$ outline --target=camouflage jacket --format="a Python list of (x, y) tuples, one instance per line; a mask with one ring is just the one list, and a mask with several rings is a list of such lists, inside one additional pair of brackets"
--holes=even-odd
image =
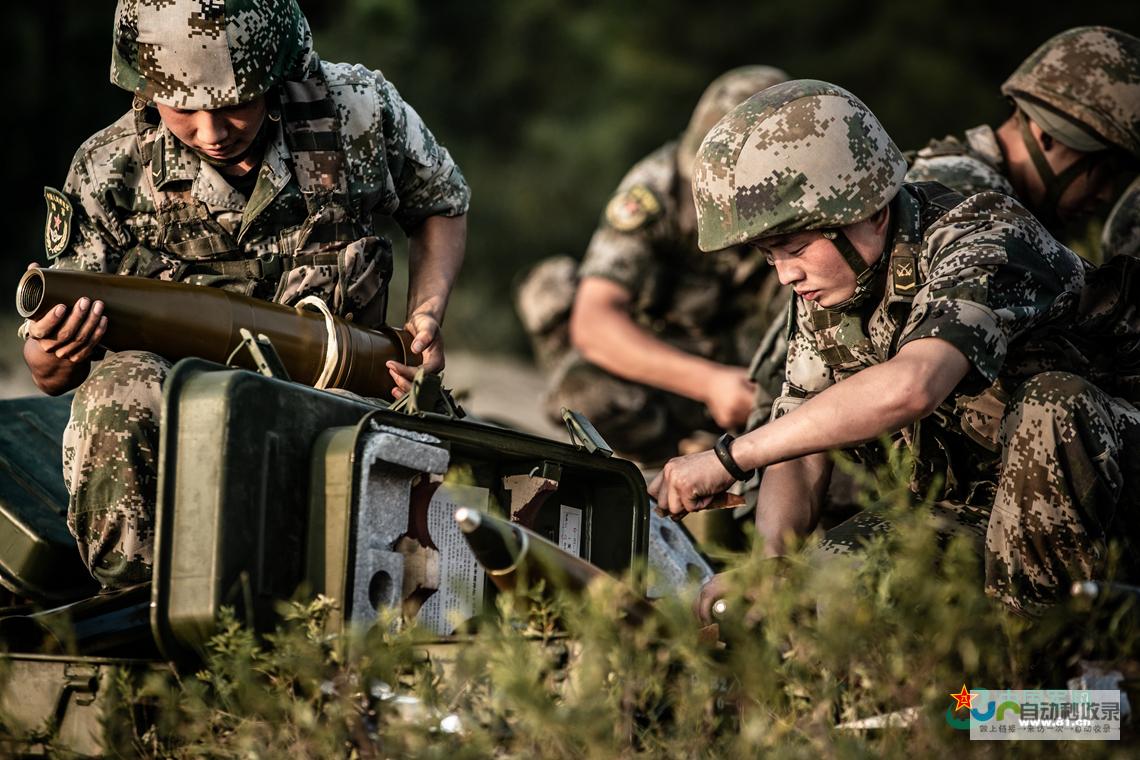
[(970, 360), (971, 372), (934, 413), (900, 434), (912, 448), (920, 469), (919, 483), (928, 484), (933, 475), (946, 475), (945, 496), (971, 500), (979, 481), (991, 482), (999, 459), (998, 434), (1008, 395), (1026, 378), (1048, 369), (1083, 373), (1090, 359), (1065, 338), (1064, 326), (1072, 320), (1088, 267), (1076, 254), (1056, 242), (1030, 214), (1008, 196), (987, 192), (964, 199), (940, 186), (906, 184), (892, 203), (893, 227), (881, 300), (849, 313), (831, 311), (797, 297), (790, 326), (786, 381), (772, 414), (777, 417), (830, 386), (863, 369), (889, 360), (908, 342), (933, 336), (949, 342)]
[(767, 325), (779, 314), (775, 296), (778, 285), (772, 270), (758, 253), (741, 246), (712, 254), (702, 253), (697, 246), (696, 215), (689, 184), (677, 170), (677, 143), (668, 143), (637, 163), (622, 180), (606, 208), (602, 223), (593, 235), (578, 273), (579, 277), (596, 276), (614, 281), (632, 294), (635, 321), (681, 349), (724, 363), (746, 365)]
[(1106, 219), (1101, 242), (1102, 249), (1105, 253), (1105, 258), (1120, 255), (1140, 257), (1140, 177), (1137, 177), (1123, 193)]
[[(912, 155), (908, 154), (911, 163), (905, 178), (907, 182), (938, 182), (965, 195), (970, 195), (990, 190), (1008, 195), (1021, 201), (1007, 177), (1007, 167), (995, 134), (991, 127), (983, 125), (966, 131), (963, 140), (952, 136), (933, 141)], [(1140, 180), (1137, 180), (1119, 197), (1105, 222), (1100, 244), (1101, 252), (1099, 258), (1090, 252), (1096, 262), (1106, 260), (1117, 254), (1140, 256)], [(1068, 242), (1076, 246), (1079, 240)]]
[(469, 189), (458, 167), (412, 108), (380, 73), (357, 65), (318, 63), (318, 75), (281, 85), (281, 122), (272, 123), (256, 182), (247, 199), (164, 127), (153, 110), (132, 111), (85, 142), (74, 157), (62, 194), (48, 188), (49, 219), (45, 240), (54, 267), (127, 274), (216, 286), (292, 305), (308, 294), (322, 297), (336, 313), (373, 325), (383, 321), (391, 262), (391, 243), (375, 235), (373, 215), (389, 215), (407, 232), (432, 215), (460, 216), (468, 209)]
[(963, 139), (952, 136), (939, 140), (933, 140), (925, 147), (915, 153), (905, 178), (907, 182), (937, 182), (967, 196), (986, 191), (993, 191), (1017, 197), (1013, 187), (1007, 178), (1005, 161), (994, 130), (985, 124), (966, 131)]

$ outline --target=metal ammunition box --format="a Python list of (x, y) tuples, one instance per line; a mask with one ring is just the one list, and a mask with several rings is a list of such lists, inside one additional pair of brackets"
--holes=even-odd
[(494, 592), (456, 531), (451, 512), (459, 505), (494, 511), (524, 525), (617, 576), (645, 564), (650, 513), (643, 478), (631, 463), (588, 452), (582, 448), (451, 415), (394, 411), (348, 394), (332, 393), (191, 358), (175, 365), (166, 381), (160, 438), (155, 565), (152, 585), (97, 595), (66, 526), (66, 492), (62, 484), (60, 439), (69, 413), (69, 399), (20, 399), (0, 404), (0, 579), (21, 604), (0, 611), (0, 634), (8, 648), (0, 663), (7, 677), (0, 682), (0, 750), (17, 753), (66, 751), (85, 755), (106, 749), (102, 718), (114, 691), (109, 685), (116, 667), (133, 674), (153, 668), (196, 664), (225, 605), (260, 632), (274, 629), (279, 603), (298, 595), (324, 593), (341, 601), (334, 627), (373, 623), (382, 609), (398, 610), (436, 634), (434, 648), (462, 646), (463, 636), (449, 637), (460, 618), (477, 615)]
[[(163, 654), (172, 659), (188, 658), (208, 640), (221, 606), (231, 606), (260, 630), (270, 630), (275, 622), (274, 604), (299, 592), (324, 593), (340, 600), (344, 620), (370, 623), (380, 607), (400, 608), (410, 595), (447, 597), (452, 590), (445, 581), (435, 588), (409, 587), (404, 554), (418, 554), (443, 565), (475, 565), (463, 541), (443, 542), (425, 524), (430, 497), (444, 482), (482, 503), (470, 505), (507, 514), (606, 570), (620, 574), (645, 561), (649, 513), (643, 478), (630, 462), (590, 454), (566, 444), (486, 424), (428, 413), (409, 416), (355, 399), (196, 360), (178, 364), (167, 381), (160, 453), (160, 502), (152, 611), (155, 637)], [(436, 633), (449, 633), (438, 627), (449, 610), (436, 610)], [(479, 607), (491, 587), (484, 584), (473, 601)]]
[(59, 398), (25, 398), (0, 401), (0, 492), (0, 583), (12, 593), (44, 603), (68, 601), (93, 592), (98, 589), (80, 559), (75, 543), (66, 526), (67, 494), (62, 478), (61, 438), (69, 417), (71, 399), (70, 395)]

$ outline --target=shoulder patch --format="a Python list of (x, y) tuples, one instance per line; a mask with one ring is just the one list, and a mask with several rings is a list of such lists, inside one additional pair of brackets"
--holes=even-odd
[(636, 184), (623, 191), (616, 194), (607, 205), (605, 213), (606, 219), (614, 229), (623, 232), (631, 232), (658, 218), (663, 212), (662, 203), (654, 191), (644, 184)]
[(72, 205), (66, 196), (60, 191), (50, 187), (44, 187), (44, 194), (47, 210), (44, 237), (45, 249), (50, 260), (59, 256), (66, 248), (70, 240), (71, 233)]

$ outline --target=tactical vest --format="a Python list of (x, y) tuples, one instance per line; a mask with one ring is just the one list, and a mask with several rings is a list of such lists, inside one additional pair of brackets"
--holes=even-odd
[[(864, 327), (866, 309), (843, 312), (817, 308), (807, 314), (821, 357), (838, 381), (872, 365), (885, 362), (897, 354), (899, 341), (915, 296), (924, 283), (918, 262), (925, 230), (966, 198), (936, 182), (906, 184), (892, 206), (893, 247), (888, 255), (885, 292)], [(925, 494), (938, 477), (944, 477), (940, 496), (970, 504), (990, 504), (999, 464), (997, 438), (1008, 395), (998, 382), (972, 397), (954, 393), (928, 417), (920, 420), (895, 436), (894, 443), (910, 447), (915, 466), (912, 482), (916, 492)], [(880, 462), (884, 456), (878, 444), (869, 444), (854, 452), (858, 460)]]
[(163, 187), (165, 148), (162, 137), (147, 141), (143, 136), (157, 128), (157, 114), (147, 108), (136, 113), (136, 131), (146, 171), (144, 185), (156, 209), (156, 228), (148, 236), (150, 245), (141, 243), (125, 253), (118, 273), (213, 286), (293, 306), (305, 296), (319, 296), (335, 314), (371, 327), (385, 323), (388, 282), (393, 272), (392, 253), (388, 240), (373, 235), (370, 210), (351, 194), (337, 110), (323, 73), (319, 71), (302, 81), (283, 82), (279, 89), (281, 122), (285, 142), (291, 154), (291, 180), (277, 192), (260, 177), (244, 208), (247, 219), (271, 206), (280, 193), (298, 191), (303, 201), (290, 211), (288, 203), (278, 203), (275, 218), (261, 221), (274, 229), (253, 243), (246, 239), (246, 223), (233, 235), (212, 217), (207, 206), (193, 196), (188, 182), (172, 182)]

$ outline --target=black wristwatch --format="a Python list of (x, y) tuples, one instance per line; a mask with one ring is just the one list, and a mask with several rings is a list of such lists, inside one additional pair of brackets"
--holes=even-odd
[(746, 481), (751, 479), (756, 470), (744, 471), (731, 455), (731, 445), (734, 440), (734, 436), (725, 433), (719, 437), (714, 446), (714, 451), (720, 462), (732, 477), (738, 481)]

